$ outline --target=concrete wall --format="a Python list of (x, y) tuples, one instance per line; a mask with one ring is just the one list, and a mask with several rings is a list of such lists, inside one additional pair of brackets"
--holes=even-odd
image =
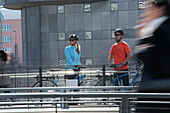
[(81, 46), (82, 51), (82, 55), (81, 60), (82, 64), (95, 64), (108, 63), (108, 58), (110, 49), (112, 45), (115, 41), (112, 36), (112, 32), (117, 28), (122, 28), (125, 32), (124, 42), (125, 40), (129, 44), (132, 51), (134, 46), (134, 42), (136, 35), (135, 31), (133, 28), (135, 25), (141, 12), (140, 8), (142, 4), (140, 2), (144, 0), (107, 0), (105, 1), (86, 3), (85, 2), (73, 4), (64, 4), (44, 5), (40, 5), (22, 8), (22, 12), (23, 50), (23, 62), (25, 66), (54, 65), (60, 65), (64, 64), (65, 59), (64, 50), (65, 46), (69, 45), (68, 36), (73, 33), (78, 34), (80, 38), (79, 42)]

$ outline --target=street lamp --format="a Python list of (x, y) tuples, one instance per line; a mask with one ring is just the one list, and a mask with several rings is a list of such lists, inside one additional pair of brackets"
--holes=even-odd
[(2, 38), (2, 20), (0, 16), (0, 42), (1, 46), (0, 47), (2, 50), (3, 46), (2, 43), (3, 45)]
[(16, 32), (17, 32), (14, 28), (13, 32), (15, 33), (15, 59), (16, 65), (18, 68), (18, 48), (17, 41)]
[[(3, 47), (2, 36), (2, 17), (0, 17), (0, 49), (4, 48)], [(4, 6), (0, 6), (0, 9), (4, 8), (2, 7)]]

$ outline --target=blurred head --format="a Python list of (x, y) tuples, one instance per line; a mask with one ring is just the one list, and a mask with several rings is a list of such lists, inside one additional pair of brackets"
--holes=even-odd
[(170, 5), (169, 0), (153, 0), (152, 4), (157, 7), (159, 8), (160, 7), (164, 7), (165, 8), (164, 11), (165, 11), (165, 15), (166, 15), (170, 16)]
[(0, 58), (3, 59), (1, 60), (5, 62), (10, 60), (10, 55), (6, 52), (4, 50), (0, 49)]
[(115, 30), (115, 39), (118, 44), (122, 39), (124, 35), (124, 33), (122, 29), (119, 28)]
[(168, 0), (149, 0), (145, 9), (144, 8), (144, 12), (141, 16), (141, 17), (146, 19), (145, 22), (145, 23), (149, 23), (151, 21), (155, 19), (166, 15), (170, 16), (170, 6)]

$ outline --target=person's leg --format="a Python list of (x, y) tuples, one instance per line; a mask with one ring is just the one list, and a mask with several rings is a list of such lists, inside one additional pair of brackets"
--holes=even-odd
[(129, 86), (129, 76), (128, 75), (123, 77), (122, 78), (124, 87), (125, 86)]
[[(123, 73), (120, 75), (127, 74), (126, 76), (121, 77), (121, 78), (123, 82), (124, 87), (125, 86), (129, 86), (129, 77), (128, 73)], [(124, 70), (121, 71), (128, 71), (128, 69)]]

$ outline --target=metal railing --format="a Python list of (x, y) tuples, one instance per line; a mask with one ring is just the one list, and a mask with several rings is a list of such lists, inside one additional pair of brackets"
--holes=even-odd
[[(89, 79), (89, 84), (87, 85), (94, 86), (95, 86), (99, 79), (103, 77), (103, 86), (106, 86), (106, 77), (112, 77), (115, 72), (122, 73), (118, 71), (113, 71), (113, 69), (108, 67), (109, 66), (103, 65), (99, 65), (95, 66), (95, 65), (93, 66), (88, 66), (80, 71), (76, 72), (72, 71), (69, 71), (64, 68), (64, 66), (46, 67), (22, 67), (22, 69), (20, 71), (13, 67), (13, 68), (10, 67), (5, 69), (4, 73), (2, 74), (0, 74), (0, 76), (9, 76), (12, 81), (12, 86), (13, 88), (22, 87), (29, 87), (34, 85), (37, 81), (37, 80), (40, 81), (40, 85), (38, 86), (43, 86), (42, 80), (47, 79), (49, 79), (53, 81), (56, 81), (56, 78), (59, 77), (62, 82), (62, 83), (66, 80), (64, 80), (64, 75), (78, 74), (82, 74), (86, 76), (88, 82)], [(64, 85), (66, 84), (62, 84), (62, 86), (66, 86)]]
[[(122, 113), (131, 113), (131, 103), (138, 103), (140, 102), (133, 100), (137, 98), (158, 99), (170, 99), (170, 93), (112, 93), (104, 92), (100, 93), (87, 92), (79, 93), (73, 92), (75, 93), (69, 92), (64, 92), (66, 93), (58, 92), (51, 93), (47, 92), (48, 93), (42, 92), (44, 93), (1, 93), (0, 96), (1, 99), (6, 98), (60, 98), (77, 97), (82, 98), (86, 97), (91, 98), (121, 98), (120, 101), (119, 112)], [(1, 90), (19, 91), (24, 90), (61, 90), (65, 90), (70, 89), (68, 90), (79, 89), (76, 87), (67, 87), (63, 88), (25, 88), (20, 88), (14, 89), (16, 88), (10, 89), (0, 89)], [(1, 102), (0, 105), (3, 104), (23, 104), (27, 105), (36, 104), (50, 104), (50, 102), (46, 103), (48, 102), (38, 101), (40, 102), (29, 103), (31, 102), (17, 102)], [(55, 102), (51, 102), (51, 104), (56, 104), (54, 105), (61, 104), (71, 103), (67, 101), (57, 101)], [(103, 88), (110, 89), (120, 89), (124, 88), (127, 89), (127, 87), (102, 87)], [(84, 89), (100, 89), (102, 88), (101, 87), (81, 87)], [(94, 103), (103, 102), (105, 101), (93, 101), (90, 103)], [(158, 101), (154, 103), (164, 103), (166, 102)], [(56, 113), (57, 111), (58, 106), (54, 106), (56, 107)], [(77, 103), (81, 103), (85, 101), (80, 101)], [(133, 87), (130, 88), (134, 89), (133, 88)], [(153, 103), (152, 100), (151, 102)], [(114, 101), (113, 102), (114, 104)]]

